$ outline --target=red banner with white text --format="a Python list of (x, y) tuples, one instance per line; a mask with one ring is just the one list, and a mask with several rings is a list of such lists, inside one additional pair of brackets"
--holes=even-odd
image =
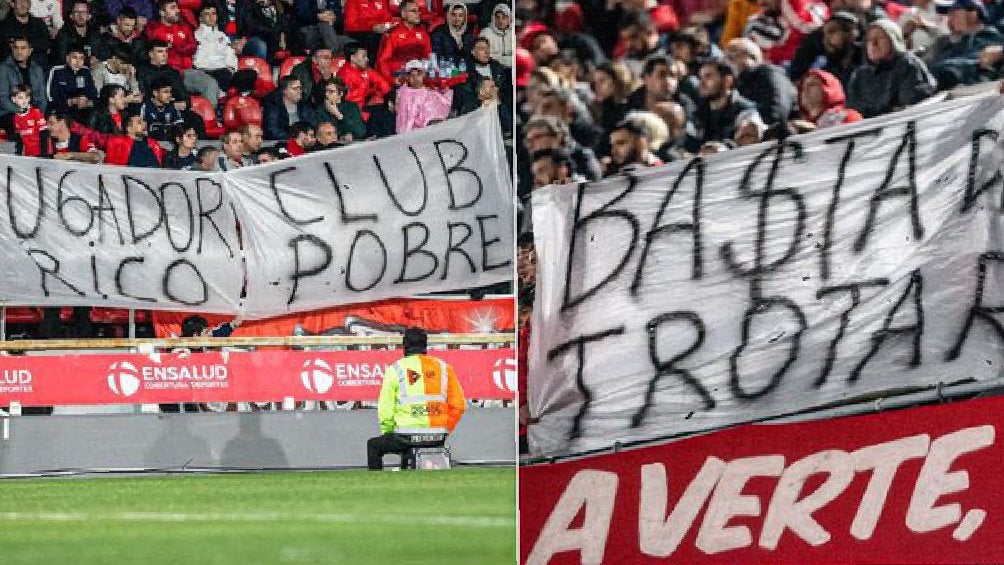
[(1004, 422), (1004, 398), (990, 398), (869, 415), (794, 424), (750, 425), (657, 446), (548, 465), (520, 468), (521, 564), (788, 563), (1004, 563), (1004, 449), (996, 436)]
[[(0, 406), (16, 401), (25, 406), (75, 404), (124, 404), (198, 402), (273, 401), (291, 397), (297, 400), (377, 400), (384, 367), (402, 358), (401, 350), (373, 350), (369, 351), (274, 351), (179, 354), (175, 353), (70, 355), (66, 356), (0, 356)], [(468, 399), (511, 399), (516, 388), (515, 353), (511, 348), (444, 350), (431, 352), (453, 366)]]

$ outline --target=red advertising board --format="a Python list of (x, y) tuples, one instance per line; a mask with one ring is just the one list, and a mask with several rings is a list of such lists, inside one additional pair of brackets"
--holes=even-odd
[(1004, 422), (1004, 398), (991, 398), (869, 415), (784, 425), (749, 425), (662, 445), (547, 465), (520, 468), (521, 562), (526, 564), (779, 563), (1004, 563), (1004, 449), (996, 436)]
[[(106, 354), (63, 356), (22, 356), (0, 357), (0, 406), (15, 401), (27, 406), (35, 405), (261, 401), (273, 401), (291, 397), (297, 400), (377, 400), (384, 367), (402, 358), (399, 350), (374, 350), (370, 351), (277, 351), (177, 354)], [(490, 399), (511, 399), (516, 386), (514, 349), (445, 350), (432, 352), (454, 367), (467, 398)]]

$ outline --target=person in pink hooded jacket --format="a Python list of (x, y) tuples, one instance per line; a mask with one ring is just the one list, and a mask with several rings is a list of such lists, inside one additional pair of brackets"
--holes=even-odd
[(398, 88), (396, 102), (397, 115), (396, 128), (396, 133), (402, 133), (425, 127), (433, 120), (443, 120), (448, 116), (452, 103), (453, 93), (450, 89), (438, 90), (424, 86), (425, 71), (422, 62), (417, 60), (411, 60), (404, 66), (407, 73), (405, 84)]

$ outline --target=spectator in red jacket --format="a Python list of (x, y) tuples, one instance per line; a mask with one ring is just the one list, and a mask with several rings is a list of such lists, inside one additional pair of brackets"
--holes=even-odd
[(159, 21), (150, 22), (146, 27), (145, 34), (149, 40), (159, 39), (168, 43), (168, 65), (180, 71), (192, 68), (192, 59), (197, 48), (197, 43), (192, 28), (180, 19), (180, 12), (177, 0), (161, 0), (159, 7)]
[[(366, 50), (358, 44), (353, 44), (346, 47), (346, 62), (339, 71), (337, 75), (344, 83), (348, 91), (344, 99), (355, 103), (362, 111), (363, 119), (368, 123), (368, 136), (385, 136), (393, 133), (395, 125), (393, 117), (386, 108), (385, 98), (391, 90), (391, 85), (382, 75), (369, 67), (369, 59)], [(377, 122), (373, 123), (374, 118)]]
[[(443, 0), (422, 0), (418, 5), (420, 12), (420, 20), (430, 31), (446, 21)], [(401, 18), (401, 9), (404, 3), (402, 0), (389, 0), (389, 10), (392, 17)]]
[(38, 157), (40, 153), (40, 146), (41, 132), (45, 130), (47, 126), (45, 117), (41, 110), (31, 104), (31, 87), (21, 84), (13, 87), (11, 99), (17, 110), (13, 116), (14, 129), (17, 134), (16, 142), (18, 155)]
[(845, 92), (839, 80), (832, 74), (825, 71), (813, 69), (808, 72), (799, 85), (798, 100), (801, 118), (816, 125), (817, 129), (829, 127), (846, 123), (853, 123), (863, 119), (859, 112), (845, 107)]
[(415, 0), (404, 0), (401, 4), (402, 22), (390, 30), (383, 38), (376, 64), (376, 68), (389, 82), (393, 83), (395, 79), (394, 75), (400, 71), (409, 60), (426, 60), (432, 52), (430, 36), (426, 28), (421, 24), (420, 17), (419, 3)]
[(115, 135), (108, 138), (106, 149), (105, 163), (109, 164), (135, 167), (160, 168), (163, 163), (165, 151), (157, 142), (147, 136), (147, 125), (141, 114), (135, 113), (128, 116), (126, 120), (126, 135)]
[(168, 43), (168, 65), (181, 73), (187, 91), (200, 93), (215, 105), (219, 97), (219, 86), (216, 80), (204, 71), (193, 68), (193, 61), (198, 45), (193, 29), (181, 19), (177, 0), (161, 0), (159, 7), (159, 21), (149, 22), (145, 31), (149, 42), (159, 40)]
[(344, 9), (345, 16), (344, 27), (345, 33), (358, 40), (364, 45), (371, 57), (375, 57), (383, 34), (394, 26), (394, 18), (390, 11), (389, 0), (345, 0)]

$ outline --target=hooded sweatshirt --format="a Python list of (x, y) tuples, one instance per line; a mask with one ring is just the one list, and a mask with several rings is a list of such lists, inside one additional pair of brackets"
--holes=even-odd
[[(821, 128), (860, 121), (862, 117), (858, 111), (845, 108), (845, 95), (844, 90), (839, 80), (829, 72), (814, 69), (809, 71), (799, 85), (798, 100), (801, 118), (817, 125), (817, 128)], [(822, 89), (823, 97), (821, 110), (816, 113), (810, 112), (803, 103), (803, 95), (807, 80), (813, 76), (819, 78), (822, 83)]]
[(444, 13), (449, 14), (456, 7), (462, 9), (466, 18), (460, 29), (453, 29), (448, 20), (432, 31), (431, 35), (432, 50), (440, 60), (447, 58), (457, 60), (463, 59), (471, 50), (474, 40), (474, 35), (466, 20), (469, 12), (466, 4), (462, 2), (449, 2)]
[(908, 52), (900, 29), (897, 24), (887, 19), (880, 19), (872, 23), (868, 29), (878, 28), (886, 34), (892, 45), (892, 54), (884, 60), (874, 62), (867, 60), (852, 73), (847, 90), (847, 106), (860, 112), (865, 119), (892, 112), (917, 103), (932, 95), (936, 89), (936, 82), (925, 64), (913, 54)]
[(502, 4), (498, 4), (493, 11), (493, 13), (491, 25), (483, 30), (480, 35), (488, 40), (492, 59), (508, 67), (512, 66), (514, 51), (512, 24), (506, 30), (501, 30), (496, 27), (495, 18), (495, 14), (501, 12), (511, 17), (511, 11), (508, 5)]

